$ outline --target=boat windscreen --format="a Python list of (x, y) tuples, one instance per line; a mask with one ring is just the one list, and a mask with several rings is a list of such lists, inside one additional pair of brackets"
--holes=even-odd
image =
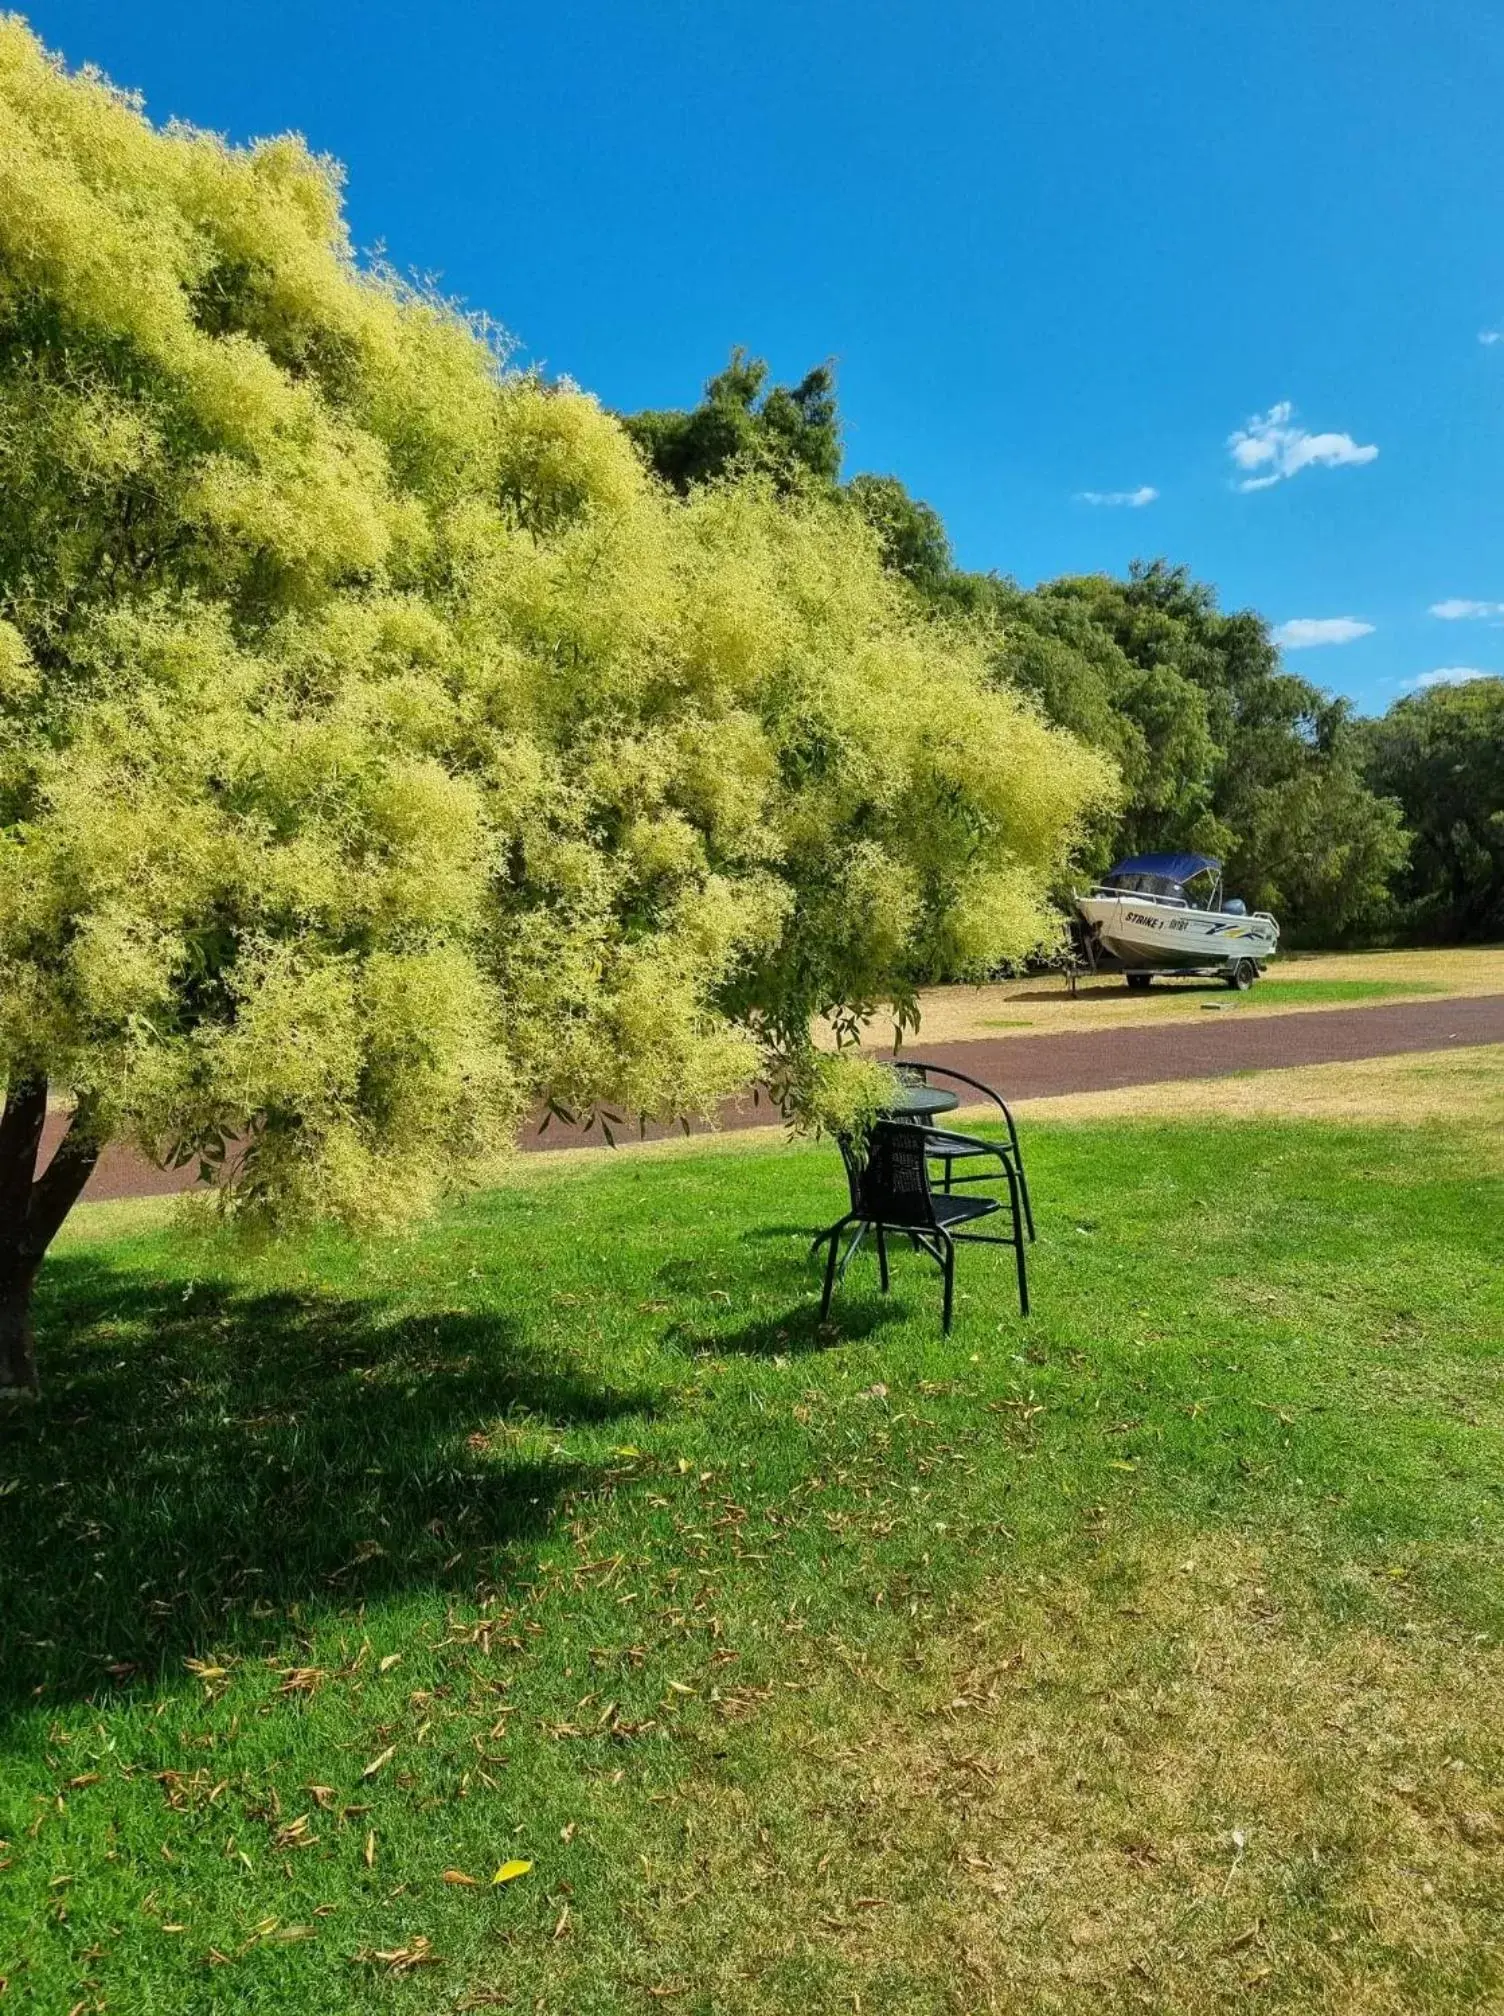
[(1114, 873), (1104, 878), (1102, 887), (1123, 892), (1173, 898), (1184, 900), (1184, 890), (1182, 884), (1167, 876), (1148, 873)]

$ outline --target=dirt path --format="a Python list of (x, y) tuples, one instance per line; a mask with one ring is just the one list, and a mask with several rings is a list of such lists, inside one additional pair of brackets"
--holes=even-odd
[(1074, 1033), (913, 1045), (913, 1054), (946, 1063), (995, 1085), (1008, 1097), (1027, 1099), (1308, 1064), (1328, 1063), (1504, 1041), (1504, 994), (1255, 1017), (1209, 1014), (1200, 1020)]
[[(1504, 993), (1260, 1017), (1215, 1014), (1166, 1024), (949, 1042), (918, 1042), (911, 1054), (954, 1067), (996, 1087), (1010, 1099), (1025, 1100), (1254, 1071), (1504, 1043)], [(109, 1150), (85, 1192), (85, 1201), (175, 1193), (192, 1186), (192, 1170), (163, 1172), (124, 1150)], [(555, 1123), (542, 1136), (530, 1128), (521, 1145), (530, 1151), (604, 1144), (601, 1132), (561, 1128)], [(745, 1096), (727, 1104), (721, 1125), (734, 1129), (776, 1124), (778, 1116), (768, 1105)], [(49, 1154), (63, 1126), (60, 1115), (49, 1123), (43, 1154)], [(647, 1138), (662, 1138), (677, 1130), (654, 1126)], [(636, 1129), (624, 1128), (618, 1139), (636, 1139)]]

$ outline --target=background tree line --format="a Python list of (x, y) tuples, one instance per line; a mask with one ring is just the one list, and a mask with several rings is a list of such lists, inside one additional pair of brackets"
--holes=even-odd
[(841, 435), (832, 368), (822, 364), (791, 388), (770, 383), (767, 366), (738, 348), (693, 409), (627, 415), (625, 424), (655, 470), (682, 493), (740, 467), (760, 469), (787, 492), (816, 486), (836, 493), (876, 531), (886, 564), (938, 618), (963, 618), (984, 641), (994, 677), (1034, 695), (1047, 718), (1113, 758), (1124, 784), (1121, 803), (1100, 817), (1085, 854), (1089, 871), (1140, 848), (1183, 847), (1218, 855), (1250, 906), (1275, 910), (1293, 941), (1332, 943), (1380, 936), (1476, 940), (1504, 934), (1504, 680), (1484, 679), (1404, 697), (1378, 722), (1357, 718), (1349, 704), (1284, 668), (1266, 622), (1253, 611), (1221, 612), (1213, 589), (1163, 561), (1134, 564), (1127, 579), (1072, 575), (1025, 590), (1006, 577), (957, 568), (941, 516), (892, 476), (861, 474), (841, 483)]

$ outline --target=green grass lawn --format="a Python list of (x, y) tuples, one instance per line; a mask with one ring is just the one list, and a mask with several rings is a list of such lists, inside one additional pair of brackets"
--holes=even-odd
[(1244, 999), (1256, 999), (1265, 1005), (1341, 1005), (1440, 994), (1447, 990), (1437, 982), (1387, 980), (1305, 978), (1280, 975), (1272, 978), (1265, 975)]
[(1249, 990), (1239, 995), (1217, 980), (1179, 981), (1173, 978), (1155, 980), (1149, 1000), (1180, 1001), (1191, 1008), (1207, 998), (1221, 1002), (1285, 1007), (1358, 1005), (1367, 1003), (1442, 994), (1448, 990), (1436, 982), (1368, 979), (1336, 979), (1300, 977), (1276, 971), (1274, 976), (1265, 975)]
[(1035, 1129), (1026, 1139), (1039, 1216), (1032, 1319), (1017, 1319), (1007, 1251), (962, 1250), (956, 1331), (942, 1340), (934, 1270), (902, 1255), (890, 1299), (859, 1259), (822, 1335), (807, 1233), (842, 1208), (834, 1151), (761, 1142), (527, 1168), (412, 1239), (360, 1248), (329, 1239), (257, 1258), (169, 1235), (151, 1207), (100, 1207), (47, 1263), (39, 1313), (45, 1399), (0, 1424), (0, 2007), (29, 2012), (464, 2010), (755, 2012), (1212, 2009), (1475, 2010), (1504, 1998), (1504, 1193), (1496, 1138), (1463, 1122), (1445, 1129), (1339, 1131), (1300, 1124)]

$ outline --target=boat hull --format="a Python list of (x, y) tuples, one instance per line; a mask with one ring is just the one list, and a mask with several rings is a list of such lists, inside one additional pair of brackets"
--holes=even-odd
[(1229, 972), (1244, 960), (1261, 967), (1277, 953), (1279, 930), (1273, 918), (1202, 911), (1133, 894), (1100, 892), (1077, 899), (1077, 912), (1094, 933), (1100, 947), (1129, 972)]

